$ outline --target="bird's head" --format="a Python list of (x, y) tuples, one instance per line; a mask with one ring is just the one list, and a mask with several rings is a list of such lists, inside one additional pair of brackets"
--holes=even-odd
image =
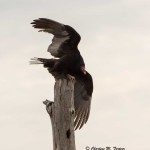
[(80, 69), (83, 74), (86, 75), (86, 73), (85, 66), (81, 66)]

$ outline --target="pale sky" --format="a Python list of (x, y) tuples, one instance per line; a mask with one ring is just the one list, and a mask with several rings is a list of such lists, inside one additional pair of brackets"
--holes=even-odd
[(85, 150), (86, 146), (99, 148), (112, 147), (121, 147), (127, 150), (150, 150), (150, 140), (150, 0), (61, 0), (63, 1), (53, 0), (0, 0), (0, 42), (1, 40), (0, 49), (0, 98), (0, 150), (48, 150), (52, 149), (52, 142), (51, 123), (48, 115), (42, 102), (46, 99), (53, 100), (53, 94), (54, 78), (41, 66), (32, 66), (28, 64), (31, 57), (42, 57), (51, 58), (51, 54), (47, 53), (47, 49), (51, 41), (52, 35), (38, 32), (29, 24), (32, 20), (40, 17), (52, 19), (71, 26), (76, 29), (81, 36), (81, 41), (79, 45), (79, 49), (85, 61), (87, 70), (92, 74), (94, 81), (94, 91), (92, 101), (92, 106), (89, 120), (83, 128), (75, 132), (76, 140), (76, 149)]

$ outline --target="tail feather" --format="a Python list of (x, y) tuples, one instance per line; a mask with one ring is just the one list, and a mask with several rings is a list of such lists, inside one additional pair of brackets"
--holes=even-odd
[(35, 58), (31, 58), (30, 62), (31, 66), (33, 64), (43, 64), (43, 63), (39, 58), (33, 57)]
[(47, 68), (48, 72), (52, 74), (53, 77), (54, 75), (54, 78), (59, 78), (57, 79), (61, 78), (64, 78), (64, 75), (56, 72), (54, 66), (55, 66), (55, 62), (56, 64), (59, 59), (52, 59), (54, 58), (50, 59), (40, 58), (35, 57), (30, 59), (30, 63), (31, 65), (38, 64), (43, 64), (43, 67), (46, 68)]
[(33, 57), (35, 58), (31, 58), (30, 63), (31, 64), (43, 64), (44, 67), (52, 69), (57, 61), (59, 60), (57, 59), (51, 59), (41, 58)]

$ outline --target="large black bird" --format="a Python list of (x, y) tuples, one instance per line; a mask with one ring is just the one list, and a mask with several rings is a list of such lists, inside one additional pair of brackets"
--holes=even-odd
[(52, 20), (44, 18), (40, 18), (32, 21), (31, 25), (32, 23), (34, 28), (38, 28), (40, 32), (42, 32), (41, 31), (50, 33), (54, 35), (52, 42), (48, 48), (48, 52), (57, 59), (55, 59), (35, 58), (31, 59), (31, 64), (43, 64), (48, 70), (55, 78), (59, 78), (66, 77), (70, 79), (75, 79), (74, 96), (75, 114), (75, 118), (74, 123), (75, 129), (79, 128), (79, 129), (87, 122), (89, 115), (90, 111), (91, 101), (93, 89), (93, 81), (91, 76), (85, 69), (85, 64), (83, 59), (78, 49), (78, 42), (79, 44), (81, 38), (79, 34), (71, 27)]

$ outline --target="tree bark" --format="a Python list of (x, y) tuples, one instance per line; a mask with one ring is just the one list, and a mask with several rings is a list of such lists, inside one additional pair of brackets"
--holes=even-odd
[(46, 106), (47, 111), (51, 119), (53, 136), (53, 150), (75, 150), (75, 144), (74, 125), (74, 112), (75, 114), (74, 107), (74, 81), (70, 80), (69, 81), (65, 79), (60, 79), (56, 80), (54, 88), (54, 102), (49, 101), (47, 100), (43, 102)]

